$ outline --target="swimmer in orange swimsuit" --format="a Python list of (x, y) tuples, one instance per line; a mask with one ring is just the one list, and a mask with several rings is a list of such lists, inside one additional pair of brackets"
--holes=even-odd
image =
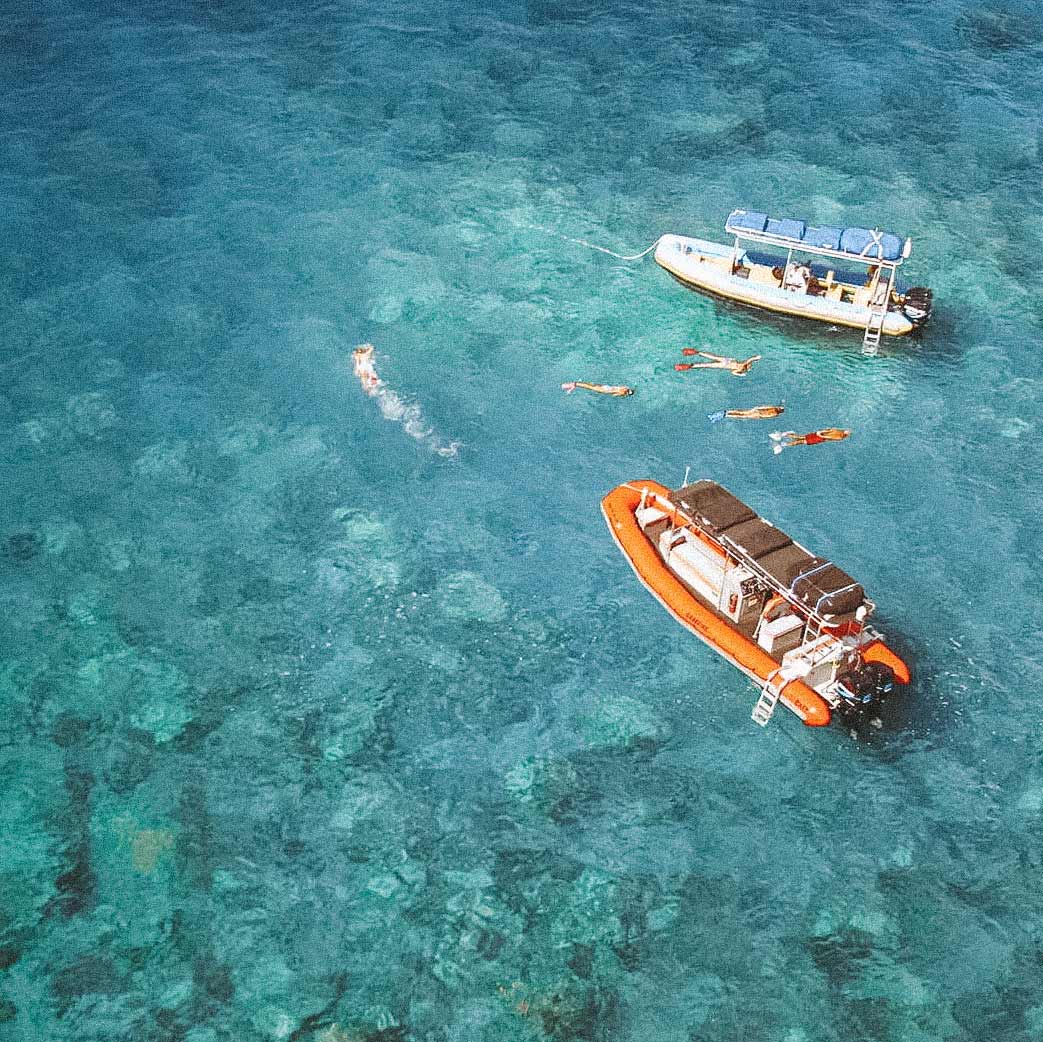
[(737, 409), (721, 410), (707, 415), (712, 424), (719, 422), (726, 418), (748, 420), (754, 420), (774, 418), (780, 415), (785, 411), (783, 406), (759, 406), (746, 409)]
[(848, 429), (826, 428), (803, 435), (799, 435), (792, 431), (784, 432), (774, 432), (769, 436), (774, 443), (773, 451), (776, 455), (781, 453), (784, 448), (802, 445), (814, 445), (829, 441), (836, 441), (843, 440), (849, 437), (852, 431)]
[(595, 384), (582, 381), (565, 382), (561, 386), (566, 393), (572, 393), (575, 389), (580, 388), (602, 394), (619, 397), (631, 396), (634, 392), (632, 388), (620, 385), (611, 385)]
[(679, 363), (674, 366), (676, 371), (688, 371), (694, 369), (727, 369), (735, 376), (743, 376), (747, 374), (756, 360), (760, 360), (762, 356), (757, 355), (741, 360), (716, 355), (691, 348), (684, 348), (681, 353), (686, 356), (695, 356), (708, 359), (711, 361), (696, 363)]

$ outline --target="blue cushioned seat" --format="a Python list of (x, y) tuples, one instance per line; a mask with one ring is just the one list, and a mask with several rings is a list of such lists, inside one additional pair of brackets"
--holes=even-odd
[(768, 219), (767, 214), (762, 212), (750, 212), (742, 210), (735, 210), (730, 216), (725, 227), (729, 229), (737, 229), (758, 232), (763, 232)]
[(811, 246), (836, 250), (840, 250), (840, 245), (842, 233), (842, 229), (830, 226), (808, 227), (803, 237), (804, 242)]
[(804, 222), (793, 219), (785, 218), (781, 219), (769, 219), (765, 230), (770, 234), (790, 239), (801, 240), (807, 227)]
[(890, 233), (869, 230), (862, 228), (846, 228), (841, 237), (841, 249), (845, 252), (862, 257), (892, 261), (900, 258), (903, 243), (899, 237)]

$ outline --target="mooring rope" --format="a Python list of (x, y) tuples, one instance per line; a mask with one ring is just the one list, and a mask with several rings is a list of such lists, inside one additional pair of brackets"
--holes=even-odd
[(583, 246), (606, 254), (614, 258), (624, 261), (633, 261), (641, 259), (654, 250), (661, 240), (662, 236), (641, 252), (633, 255), (624, 255), (583, 239), (569, 237), (553, 229), (534, 224), (529, 227), (558, 237), (564, 241)]
[(589, 242), (585, 240), (572, 238), (562, 235), (561, 237), (569, 242), (587, 247), (606, 254), (622, 261), (632, 261), (641, 259), (656, 248), (661, 240), (662, 236), (656, 240), (642, 252), (632, 255), (623, 255), (598, 245)]

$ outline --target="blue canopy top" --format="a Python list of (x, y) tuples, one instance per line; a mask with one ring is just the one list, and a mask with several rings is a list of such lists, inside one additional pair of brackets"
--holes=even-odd
[(793, 247), (811, 250), (828, 249), (864, 259), (898, 261), (902, 258), (903, 239), (893, 234), (862, 228), (840, 228), (829, 226), (807, 226), (805, 222), (787, 218), (775, 219), (762, 212), (740, 210), (732, 211), (726, 223), (726, 230), (733, 234), (755, 238), (766, 235), (784, 240)]

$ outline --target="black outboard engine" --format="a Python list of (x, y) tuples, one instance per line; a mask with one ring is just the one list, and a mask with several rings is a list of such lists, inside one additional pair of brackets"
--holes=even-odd
[(918, 328), (926, 323), (931, 316), (933, 301), (933, 291), (926, 287), (913, 287), (906, 292), (901, 309), (905, 316)]
[(842, 712), (860, 713), (870, 709), (893, 691), (896, 683), (894, 672), (888, 666), (881, 663), (872, 662), (863, 664), (859, 668), (839, 676), (836, 689), (842, 700), (838, 707)]

